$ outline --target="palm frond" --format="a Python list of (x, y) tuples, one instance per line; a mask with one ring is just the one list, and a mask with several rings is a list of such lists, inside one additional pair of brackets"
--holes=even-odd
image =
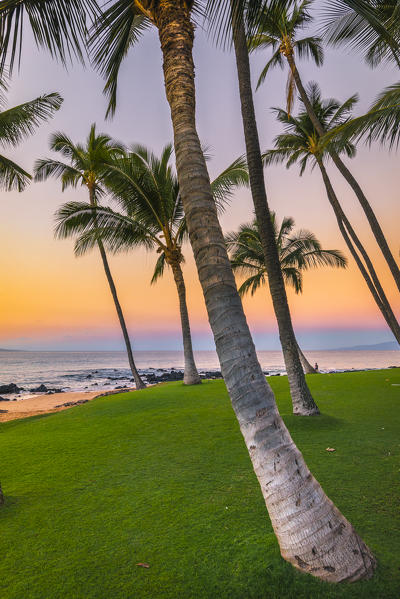
[(103, 91), (109, 100), (106, 116), (111, 116), (115, 113), (117, 101), (117, 91), (119, 74), (122, 63), (130, 48), (136, 44), (146, 30), (151, 24), (150, 20), (141, 12), (132, 0), (118, 0), (110, 5), (101, 17), (97, 19), (91, 33), (90, 44), (92, 61), (106, 81)]
[(238, 292), (241, 297), (244, 297), (249, 291), (252, 297), (258, 289), (262, 286), (266, 284), (267, 280), (266, 273), (260, 272), (256, 274), (249, 277), (242, 283), (238, 289)]
[(211, 187), (214, 199), (219, 210), (222, 210), (227, 202), (232, 196), (235, 189), (240, 186), (248, 186), (249, 182), (249, 177), (246, 158), (242, 156), (235, 160), (211, 182)]
[(31, 175), (25, 171), (25, 170), (14, 162), (4, 156), (0, 155), (0, 187), (7, 191), (16, 190), (20, 192), (24, 189), (31, 179)]
[(162, 277), (164, 272), (166, 263), (165, 254), (166, 253), (162, 252), (156, 262), (155, 267), (151, 281), (151, 285), (152, 284), (156, 283), (158, 279)]
[(33, 100), (6, 110), (0, 112), (0, 142), (3, 146), (10, 145), (14, 146), (33, 133), (40, 123), (48, 120), (61, 107), (63, 100), (58, 93), (53, 93), (41, 96)]
[(36, 45), (47, 49), (53, 57), (59, 58), (64, 65), (72, 56), (84, 61), (88, 24), (101, 13), (96, 0), (70, 0), (66, 3), (53, 0), (4, 0), (0, 5), (0, 71), (4, 70), (6, 63), (12, 73), (15, 60), (20, 60), (22, 52), (23, 40), (26, 33), (25, 22), (29, 23)]
[(48, 158), (36, 160), (34, 167), (34, 178), (35, 182), (41, 182), (46, 180), (50, 177), (61, 178), (62, 182), (62, 190), (69, 186), (73, 186), (75, 187), (82, 178), (82, 173), (78, 170), (67, 164)]

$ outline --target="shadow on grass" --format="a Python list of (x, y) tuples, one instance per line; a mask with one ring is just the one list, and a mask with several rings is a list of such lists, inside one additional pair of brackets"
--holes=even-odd
[(329, 430), (342, 429), (345, 424), (345, 420), (343, 419), (324, 414), (317, 416), (300, 416), (292, 414), (283, 414), (282, 416), (287, 426), (290, 430), (305, 431), (314, 431)]
[(15, 507), (20, 503), (21, 497), (9, 495), (3, 490), (4, 499), (4, 503), (0, 507), (0, 520), (3, 521), (9, 517), (14, 516), (16, 513)]

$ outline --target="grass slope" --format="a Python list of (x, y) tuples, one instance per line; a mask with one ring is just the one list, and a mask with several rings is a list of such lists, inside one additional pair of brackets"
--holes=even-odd
[[(311, 376), (308, 381), (324, 415), (308, 419), (291, 415), (286, 377), (270, 378), (283, 416), (314, 474), (332, 499), (356, 527), (379, 559), (379, 570), (371, 581), (345, 585), (327, 585), (298, 572), (280, 558), (279, 551), (251, 465), (222, 381), (211, 381), (192, 388), (173, 383), (138, 392), (99, 399), (66, 412), (0, 424), (0, 473), (7, 504), (0, 510), (0, 596), (4, 599), (257, 599), (362, 598), (397, 599), (400, 595), (399, 498), (400, 438), (400, 385), (400, 370)], [(150, 563), (149, 570), (135, 565), (140, 562)], [(327, 446), (336, 448), (336, 453), (325, 452)]]

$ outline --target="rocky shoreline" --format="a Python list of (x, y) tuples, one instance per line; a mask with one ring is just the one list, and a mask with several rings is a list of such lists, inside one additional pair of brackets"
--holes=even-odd
[[(99, 370), (95, 370), (91, 372), (80, 375), (71, 375), (71, 379), (75, 382), (75, 386), (67, 386), (63, 388), (49, 386), (43, 383), (38, 384), (29, 388), (21, 386), (14, 382), (7, 384), (0, 384), (0, 402), (18, 401), (33, 397), (38, 395), (43, 396), (72, 392), (85, 391), (106, 388), (107, 394), (111, 394), (114, 391), (120, 391), (131, 389), (134, 379), (119, 372), (115, 369), (115, 374), (109, 371), (102, 376)], [(179, 381), (183, 380), (184, 374), (184, 370), (179, 368), (157, 369), (150, 368), (139, 372), (146, 384), (152, 385), (167, 382)], [(199, 370), (201, 379), (221, 379), (222, 375), (220, 370)], [(330, 374), (338, 372), (361, 372), (376, 369), (368, 368), (363, 369), (333, 370), (325, 371)], [(279, 376), (286, 373), (282, 372), (271, 372), (264, 370), (265, 376)], [(389, 366), (388, 369), (397, 368), (397, 366)]]
[[(36, 394), (43, 395), (50, 395), (72, 391), (69, 387), (63, 388), (50, 387), (43, 383), (31, 388), (23, 387), (13, 382), (5, 385), (0, 385), (0, 402), (16, 401), (23, 400), (25, 395), (31, 397)], [(140, 373), (145, 382), (150, 385), (166, 382), (178, 381), (183, 380), (184, 370), (172, 368), (170, 369), (160, 369), (156, 370), (150, 369)], [(103, 384), (99, 382), (91, 383), (91, 387), (99, 387), (112, 385), (110, 392), (114, 389), (118, 391), (133, 388), (129, 383), (134, 382), (134, 379), (123, 376), (106, 376)], [(217, 370), (207, 371), (204, 370), (199, 372), (201, 379), (218, 379), (222, 378), (221, 372)], [(98, 371), (81, 376), (81, 383), (89, 381), (98, 375)], [(87, 386), (82, 387), (87, 390)]]

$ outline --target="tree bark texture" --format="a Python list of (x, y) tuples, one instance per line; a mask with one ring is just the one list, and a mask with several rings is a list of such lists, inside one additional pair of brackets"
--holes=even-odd
[(350, 524), (327, 497), (308, 469), (301, 454), (293, 442), (278, 412), (273, 395), (259, 364), (236, 286), (211, 190), (210, 182), (195, 123), (195, 102), (194, 67), (192, 57), (193, 29), (187, 4), (182, 0), (159, 0), (154, 12), (164, 60), (163, 64), (166, 93), (170, 107), (174, 133), (178, 178), (192, 247), (221, 366), (222, 373), (269, 512), (284, 557), (299, 569), (329, 581), (355, 580), (372, 576), (376, 560)]
[(319, 414), (318, 408), (307, 385), (301, 363), (290, 314), (275, 238), (275, 234), (271, 219), (265, 187), (264, 172), (259, 142), (253, 99), (251, 83), (249, 58), (243, 22), (239, 22), (235, 28), (234, 42), (241, 104), (241, 108), (251, 189), (266, 266), (268, 277), (268, 282), (278, 326), (280, 339), (290, 388), (294, 414), (311, 415)]
[(316, 374), (317, 372), (315, 368), (311, 365), (306, 357), (298, 344), (297, 344), (299, 355), (300, 360), (305, 374)]
[[(336, 167), (353, 190), (364, 212), (377, 243), (388, 265), (397, 286), (400, 292), (400, 270), (396, 262), (390, 249), (378, 220), (371, 206), (357, 181), (339, 156), (335, 151), (330, 151), (329, 153)], [(308, 114), (318, 134), (322, 136), (326, 133), (312, 107), (296, 66), (293, 56), (288, 56), (287, 59), (295, 80), (297, 88), (299, 92)]]
[[(146, 385), (138, 372), (134, 360), (131, 344), (122, 309), (119, 300), (113, 278), (110, 270), (106, 253), (102, 242), (99, 238), (97, 241), (104, 269), (109, 286), (117, 313), (123, 335), (127, 353), (129, 365), (135, 382), (136, 389), (142, 389), (146, 387)], [(95, 202), (93, 190), (89, 188), (90, 202), (91, 206), (95, 206)]]
[(181, 322), (184, 353), (184, 360), (185, 364), (184, 371), (184, 377), (183, 382), (187, 385), (192, 385), (202, 383), (196, 367), (193, 353), (190, 326), (186, 298), (186, 291), (185, 284), (181, 267), (179, 263), (173, 262), (171, 265), (175, 282), (177, 288), (179, 300)]

